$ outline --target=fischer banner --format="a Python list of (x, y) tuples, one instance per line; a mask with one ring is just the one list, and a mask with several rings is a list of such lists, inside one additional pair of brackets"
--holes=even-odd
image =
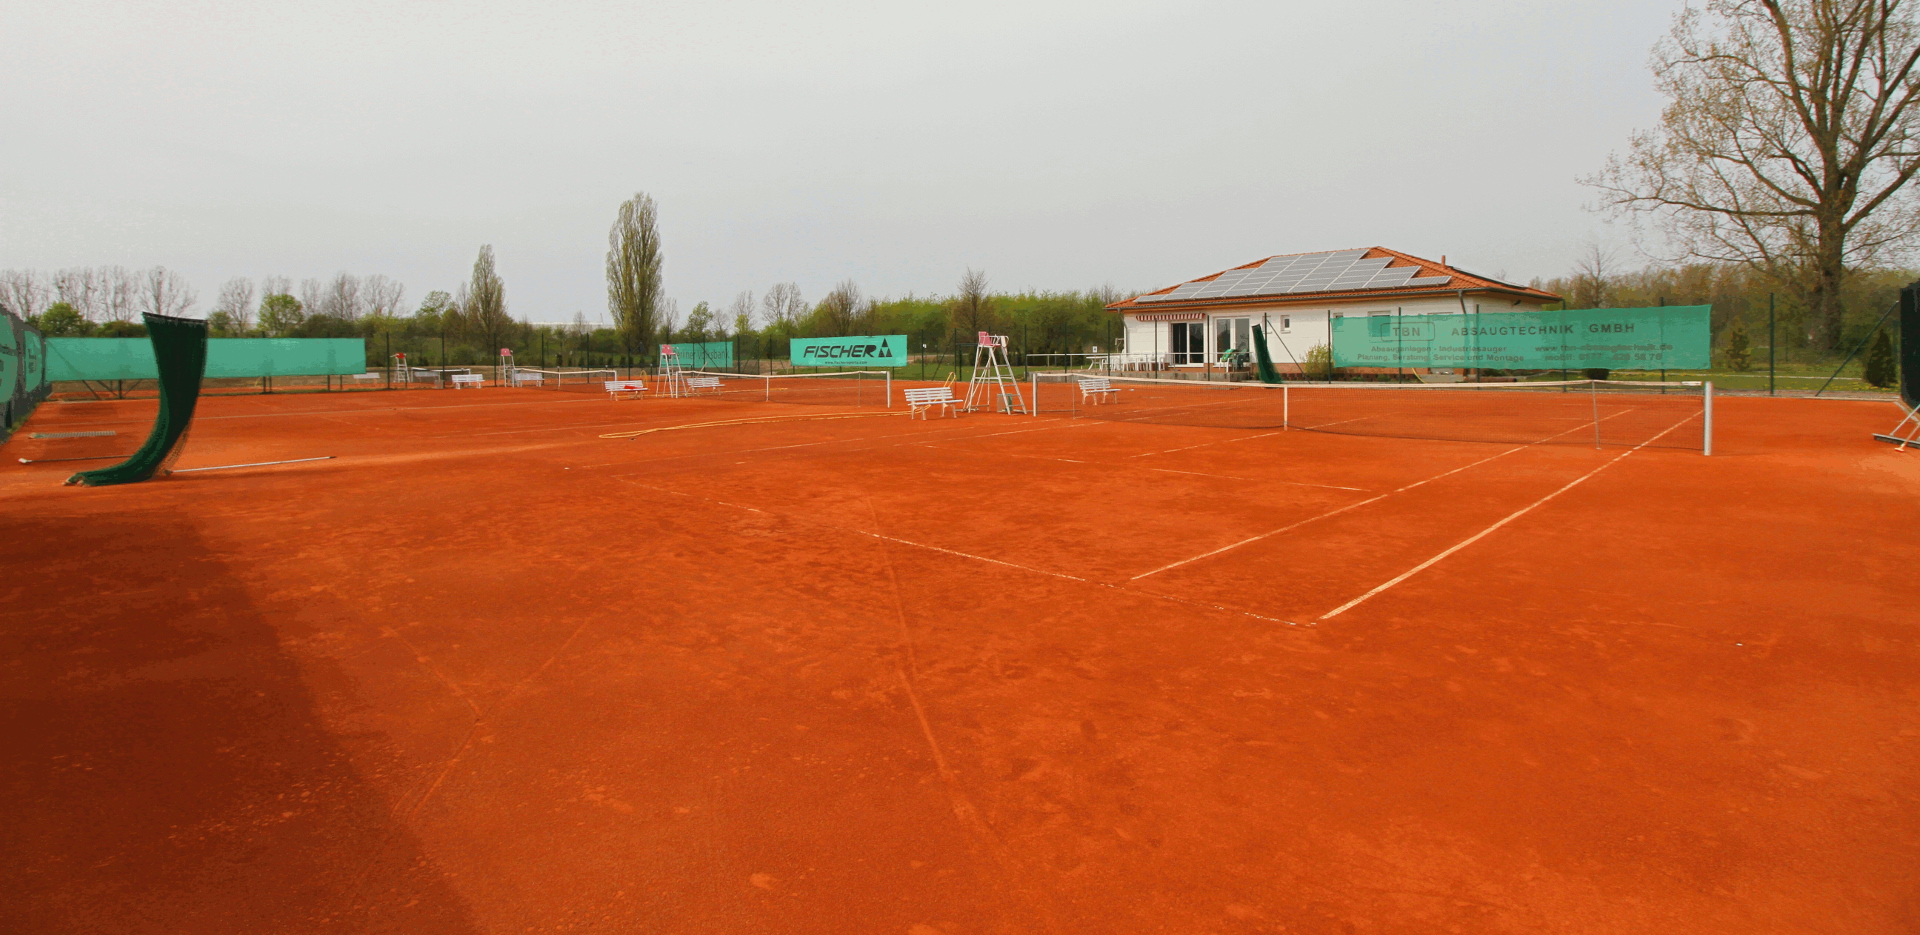
[(793, 339), (790, 343), (790, 361), (794, 366), (817, 367), (855, 367), (859, 366), (900, 367), (907, 365), (908, 340), (906, 335), (886, 335), (882, 336), (856, 336), (825, 338)]

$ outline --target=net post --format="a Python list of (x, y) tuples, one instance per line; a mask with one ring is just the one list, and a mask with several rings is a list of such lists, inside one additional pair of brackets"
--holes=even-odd
[(884, 389), (885, 397), (885, 408), (891, 409), (891, 370), (883, 371), (885, 375), (885, 385)]
[(1282, 429), (1286, 430), (1290, 428), (1290, 387), (1283, 384), (1282, 390), (1283, 398), (1283, 420)]
[(1704, 381), (1703, 386), (1704, 394), (1703, 409), (1703, 456), (1712, 456), (1713, 428), (1713, 406), (1714, 390), (1712, 381)]
[(1037, 419), (1039, 413), (1038, 396), (1038, 373), (1030, 370), (1029, 374), (1030, 384), (1030, 392), (1033, 402), (1031, 415)]

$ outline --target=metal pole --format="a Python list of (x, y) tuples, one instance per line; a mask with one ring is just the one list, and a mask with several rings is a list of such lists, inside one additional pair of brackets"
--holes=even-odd
[(1290, 428), (1290, 387), (1283, 383), (1283, 430)]
[(1601, 449), (1601, 431), (1597, 408), (1597, 380), (1589, 380), (1589, 382), (1596, 450)]
[(1037, 372), (1030, 370), (1029, 374), (1031, 395), (1033, 400), (1032, 416), (1037, 418), (1039, 409), (1038, 400), (1038, 376)]
[(1714, 393), (1712, 381), (1705, 381), (1704, 386), (1703, 432), (1703, 455), (1711, 456), (1712, 452), (1713, 430), (1713, 403)]
[(1776, 342), (1775, 319), (1775, 294), (1769, 293), (1769, 302), (1768, 334), (1769, 338), (1769, 396), (1775, 395), (1775, 352)]

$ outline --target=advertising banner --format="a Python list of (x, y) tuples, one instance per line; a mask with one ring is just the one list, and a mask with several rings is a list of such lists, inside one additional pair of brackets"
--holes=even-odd
[(731, 368), (734, 364), (734, 349), (731, 341), (724, 342), (678, 343), (669, 345), (674, 351), (678, 359), (678, 365), (683, 368), (698, 370)]
[(886, 335), (882, 336), (850, 336), (846, 337), (794, 339), (790, 342), (790, 362), (795, 366), (818, 367), (899, 367), (908, 365), (908, 340), (906, 335)]
[(1711, 347), (1710, 306), (1671, 306), (1667, 307), (1483, 313), (1471, 315), (1379, 315), (1335, 318), (1331, 323), (1333, 364), (1343, 367), (1417, 367), (1520, 369), (1672, 369), (1708, 367)]

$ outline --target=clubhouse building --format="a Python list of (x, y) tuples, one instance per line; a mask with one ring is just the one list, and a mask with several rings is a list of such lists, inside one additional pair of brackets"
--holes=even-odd
[(1106, 309), (1123, 317), (1123, 341), (1112, 356), (1114, 369), (1145, 370), (1208, 368), (1252, 357), (1252, 327), (1265, 328), (1276, 368), (1298, 373), (1309, 349), (1330, 343), (1332, 319), (1350, 316), (1461, 314), (1537, 311), (1562, 299), (1555, 294), (1471, 273), (1437, 262), (1380, 247), (1274, 256), (1111, 304)]

